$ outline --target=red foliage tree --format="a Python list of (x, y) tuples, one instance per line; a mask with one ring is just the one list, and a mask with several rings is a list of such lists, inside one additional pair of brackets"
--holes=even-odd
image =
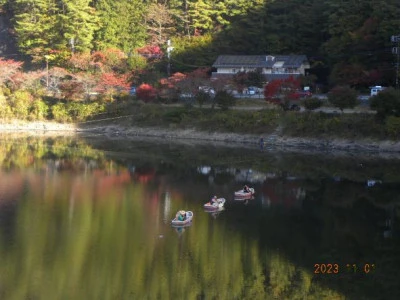
[(198, 68), (194, 70), (187, 74), (188, 78), (189, 77), (200, 79), (209, 79), (210, 77), (211, 72), (211, 68), (205, 67), (201, 67), (203, 68)]
[(136, 49), (137, 53), (147, 58), (162, 58), (163, 54), (163, 53), (162, 49), (159, 46), (147, 45), (146, 46)]
[(146, 84), (141, 84), (136, 90), (136, 96), (140, 99), (146, 102), (149, 102), (153, 100), (156, 96), (156, 89), (151, 86), (152, 85)]
[(42, 78), (46, 77), (46, 71), (42, 70), (38, 70), (40, 71), (23, 72), (19, 71), (12, 76), (13, 81), (16, 89), (28, 89), (32, 91), (36, 91), (40, 89), (40, 85), (38, 84)]
[(301, 85), (300, 80), (290, 76), (290, 78), (273, 80), (266, 84), (264, 88), (264, 96), (266, 101), (276, 104), (280, 104), (284, 101), (295, 100), (295, 93), (299, 90)]
[(109, 95), (110, 96), (110, 100), (113, 100), (113, 95), (118, 92), (127, 91), (128, 91), (130, 85), (127, 80), (128, 76), (127, 74), (119, 75), (113, 72), (108, 72), (110, 73), (103, 73), (100, 77), (97, 88), (96, 89), (97, 91), (102, 92)]
[(18, 62), (12, 59), (8, 60), (1, 58), (0, 59), (0, 86), (4, 85), (5, 83), (9, 81), (13, 81), (12, 77), (17, 73), (23, 64), (22, 62)]
[(69, 60), (69, 65), (76, 69), (82, 70), (83, 71), (87, 71), (92, 65), (92, 58), (89, 52), (84, 52), (86, 53), (77, 53), (71, 56), (71, 57)]
[(168, 88), (176, 88), (177, 83), (178, 83), (183, 80), (187, 77), (185, 74), (178, 72), (177, 72), (168, 78), (164, 78), (160, 79), (160, 83), (163, 87)]

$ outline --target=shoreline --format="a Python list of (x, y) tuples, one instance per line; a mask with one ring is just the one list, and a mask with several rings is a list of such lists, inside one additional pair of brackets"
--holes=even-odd
[(387, 141), (357, 140), (325, 139), (288, 137), (277, 134), (246, 134), (215, 132), (205, 132), (192, 129), (169, 129), (148, 127), (144, 128), (140, 127), (127, 127), (119, 125), (102, 125), (100, 126), (88, 125), (79, 128), (77, 124), (67, 124), (41, 121), (41, 122), (13, 121), (0, 124), (0, 133), (9, 135), (19, 133), (24, 134), (28, 133), (32, 136), (76, 136), (88, 134), (94, 134), (100, 137), (108, 138), (125, 139), (143, 137), (147, 137), (162, 138), (168, 140), (190, 140), (198, 142), (217, 142), (253, 145), (251, 146), (261, 147), (260, 140), (262, 138), (264, 142), (263, 147), (283, 151), (302, 151), (307, 150), (321, 152), (342, 151), (356, 153), (377, 153), (400, 154), (400, 141)]

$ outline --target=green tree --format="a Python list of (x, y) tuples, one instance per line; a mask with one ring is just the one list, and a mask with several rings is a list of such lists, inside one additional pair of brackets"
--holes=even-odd
[(88, 0), (66, 0), (62, 1), (50, 0), (17, 0), (9, 5), (14, 15), (14, 26), (17, 37), (17, 41), (20, 51), (31, 56), (38, 61), (44, 61), (44, 56), (53, 50), (64, 51), (69, 50), (84, 51), (92, 48), (93, 33), (98, 24), (98, 19), (94, 8), (90, 6), (92, 1)]
[(306, 99), (303, 101), (304, 107), (308, 110), (314, 110), (322, 106), (322, 101), (320, 99), (313, 97), (311, 98)]
[(400, 117), (400, 91), (396, 90), (392, 88), (389, 88), (370, 98), (370, 105), (371, 109), (377, 110), (377, 115), (378, 119), (383, 120), (389, 116)]
[(128, 53), (132, 52), (136, 48), (141, 47), (145, 45), (146, 33), (145, 27), (143, 25), (146, 8), (142, 1), (136, 0), (123, 0), (119, 1), (109, 0), (100, 0), (96, 2), (95, 7), (98, 13), (100, 20), (100, 28), (96, 30), (94, 43), (96, 49), (103, 50), (109, 48), (118, 48), (123, 50)]
[(38, 0), (34, 1), (30, 0), (14, 0), (16, 1), (10, 2), (14, 17), (14, 28), (16, 33), (19, 50), (23, 53), (31, 56), (37, 60), (44, 60), (43, 55), (55, 48), (55, 44), (59, 43), (59, 34), (54, 29), (57, 23), (57, 14), (58, 10), (56, 1)]
[(328, 99), (331, 104), (338, 108), (343, 112), (344, 107), (345, 108), (353, 108), (357, 103), (357, 92), (353, 89), (349, 87), (345, 86), (338, 86), (331, 90), (328, 95)]
[(199, 91), (195, 97), (196, 100), (199, 104), (201, 108), (203, 104), (211, 100), (210, 94), (204, 91)]
[(68, 45), (67, 43), (73, 43), (73, 47), (80, 52), (92, 49), (93, 48), (92, 44), (94, 32), (99, 26), (99, 20), (95, 10), (91, 5), (92, 0), (64, 0), (62, 5), (59, 10), (61, 13), (58, 17), (58, 29), (60, 34), (65, 40), (61, 42), (60, 49)]
[(217, 91), (216, 95), (214, 100), (217, 106), (221, 108), (221, 110), (227, 110), (235, 104), (235, 97), (228, 92), (224, 90), (219, 90), (221, 91)]

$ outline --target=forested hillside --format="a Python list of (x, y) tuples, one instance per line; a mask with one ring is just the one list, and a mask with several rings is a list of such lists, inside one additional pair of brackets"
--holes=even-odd
[[(172, 71), (191, 71), (197, 67), (210, 66), (219, 54), (307, 54), (312, 64), (312, 72), (318, 75), (320, 81), (328, 80), (331, 85), (346, 84), (356, 87), (364, 87), (373, 84), (394, 85), (396, 56), (391, 53), (394, 45), (390, 40), (391, 35), (400, 35), (400, 1), (396, 0), (240, 0), (70, 0), (0, 0), (3, 12), (11, 22), (10, 29), (20, 54), (42, 64), (49, 53), (57, 57), (53, 60), (61, 66), (73, 53), (114, 48), (120, 49), (133, 59), (146, 46), (158, 46), (165, 52), (169, 38), (174, 48), (171, 54)], [(130, 66), (141, 67), (140, 62), (132, 62)], [(164, 63), (163, 68), (155, 67), (161, 73), (166, 72)]]

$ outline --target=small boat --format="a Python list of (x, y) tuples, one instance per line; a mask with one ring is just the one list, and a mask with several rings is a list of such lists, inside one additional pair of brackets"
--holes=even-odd
[(241, 201), (248, 202), (249, 200), (253, 200), (255, 199), (253, 195), (252, 196), (242, 197), (244, 196), (238, 197), (234, 197), (233, 200), (236, 201)]
[(240, 190), (234, 193), (235, 200), (236, 199), (240, 199), (249, 198), (253, 196), (255, 192), (254, 189), (255, 188), (249, 188), (250, 192), (245, 192), (242, 190)]
[(226, 201), (225, 198), (217, 198), (215, 202), (211, 203), (211, 202), (204, 204), (204, 208), (211, 211), (212, 210), (219, 210), (219, 209), (224, 207), (225, 201)]
[(186, 211), (185, 213), (186, 217), (184, 221), (182, 221), (178, 220), (178, 216), (180, 212), (178, 212), (176, 216), (171, 222), (172, 225), (175, 226), (186, 226), (191, 224), (193, 217), (193, 212), (191, 211)]

